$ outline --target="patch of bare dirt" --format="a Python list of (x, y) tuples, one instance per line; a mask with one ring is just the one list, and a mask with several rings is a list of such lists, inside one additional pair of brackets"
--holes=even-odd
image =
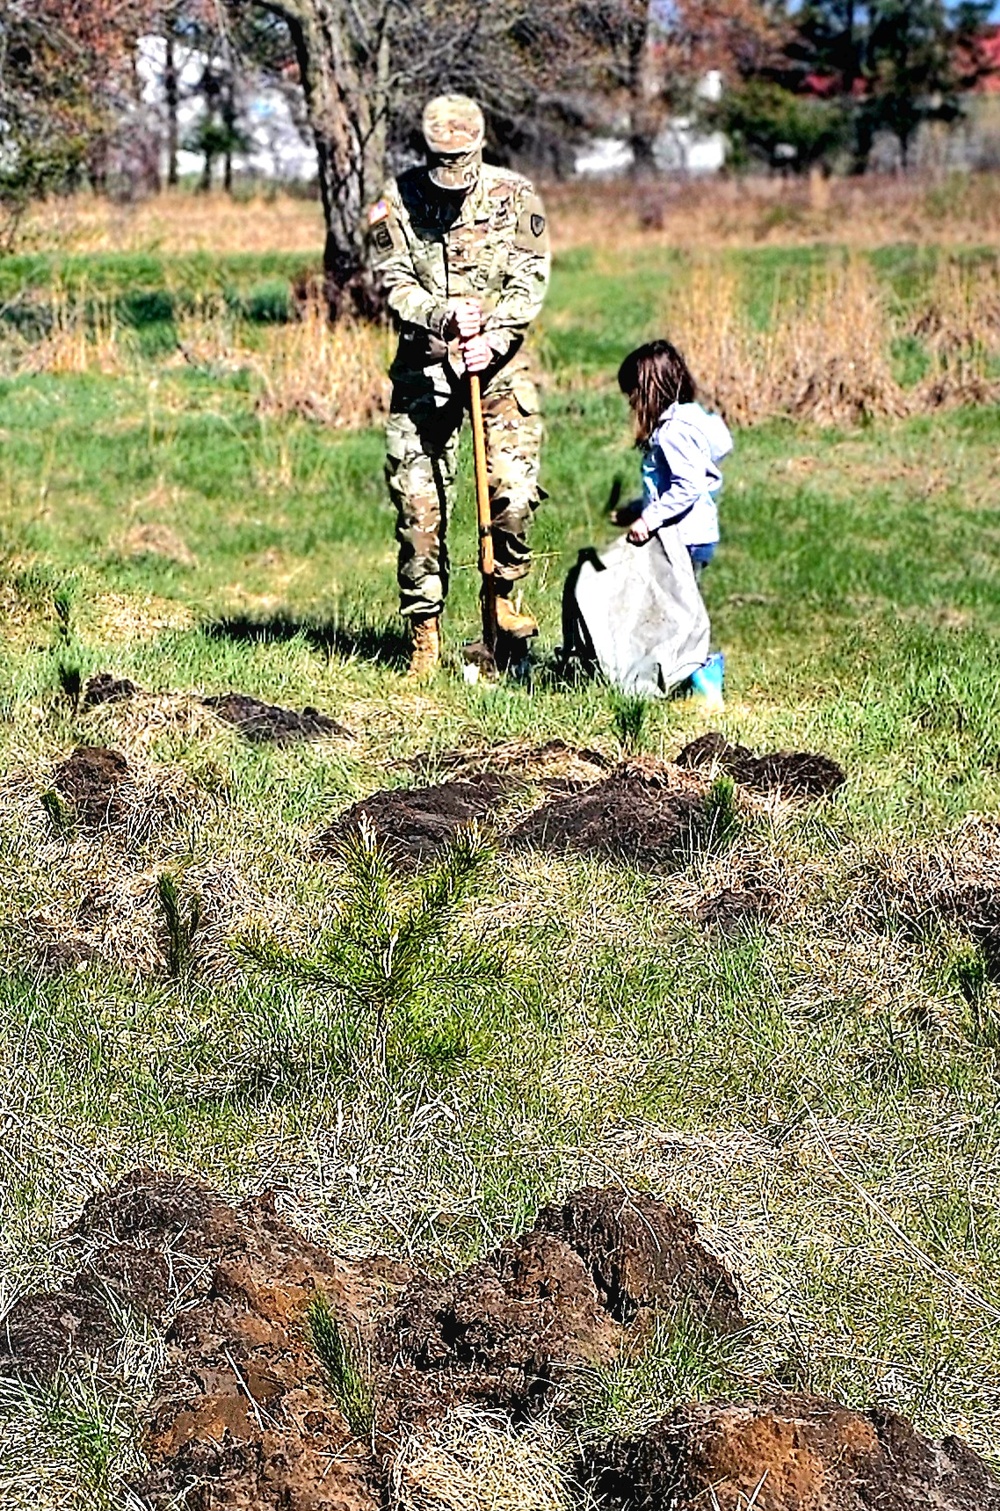
[(609, 1511), (701, 1511), (710, 1504), (726, 1511), (816, 1511), (1000, 1511), (1000, 1487), (982, 1460), (952, 1436), (937, 1444), (920, 1435), (900, 1416), (877, 1410), (856, 1412), (817, 1397), (799, 1397), (764, 1406), (699, 1405), (680, 1408), (641, 1437), (615, 1441), (587, 1454), (583, 1469), (599, 1504)]
[(232, 692), (221, 696), (205, 698), (202, 702), (223, 721), (235, 727), (243, 737), (254, 743), (288, 744), (295, 741), (335, 737), (353, 738), (351, 731), (310, 705), (299, 711), (265, 703), (246, 694)]
[(128, 530), (122, 541), (122, 554), (131, 559), (158, 558), (186, 567), (197, 566), (197, 558), (185, 541), (176, 531), (162, 523), (136, 524)]
[[(140, 1170), (89, 1201), (69, 1237), (79, 1256), (79, 1275), (60, 1292), (23, 1297), (0, 1323), (0, 1350), (5, 1372), (44, 1378), (73, 1359), (100, 1356), (112, 1348), (114, 1305), (129, 1306), (166, 1330), (169, 1364), (151, 1402), (144, 1445), (151, 1468), (135, 1487), (159, 1511), (183, 1502), (190, 1511), (367, 1511), (382, 1503), (396, 1453), (413, 1427), (439, 1420), (456, 1406), (485, 1406), (520, 1422), (547, 1405), (571, 1411), (575, 1371), (617, 1357), (641, 1308), (684, 1293), (703, 1299), (707, 1314), (727, 1325), (739, 1318), (735, 1289), (720, 1265), (699, 1246), (691, 1218), (647, 1198), (591, 1189), (541, 1212), (534, 1228), (458, 1275), (435, 1280), (386, 1259), (344, 1260), (317, 1247), (279, 1217), (267, 1196), (233, 1207), (195, 1179)], [(352, 1431), (312, 1340), (307, 1318), (309, 1303), (324, 1295), (375, 1403), (375, 1437), (361, 1442)]]
[(80, 823), (92, 828), (109, 827), (124, 816), (126, 790), (133, 787), (132, 773), (125, 757), (119, 752), (102, 747), (78, 746), (66, 761), (60, 763), (54, 768), (53, 781), (57, 792), (71, 804), (74, 815)]
[(416, 864), (435, 855), (465, 827), (491, 822), (509, 801), (517, 785), (511, 778), (497, 773), (486, 772), (466, 780), (451, 781), (423, 788), (384, 790), (352, 806), (318, 837), (316, 847), (319, 853), (331, 853), (345, 837), (357, 832), (362, 824), (368, 825), (399, 865)]
[(675, 863), (689, 853), (690, 847), (705, 826), (705, 785), (694, 776), (661, 763), (636, 761), (623, 763), (605, 778), (580, 790), (554, 796), (518, 824), (510, 834), (511, 843), (557, 853), (575, 852), (609, 857), (646, 869)]
[(753, 885), (753, 879), (748, 877), (742, 887), (726, 887), (713, 895), (702, 899), (695, 909), (695, 920), (705, 930), (725, 938), (733, 938), (771, 919), (777, 906), (775, 897), (766, 887)]
[(738, 783), (756, 792), (791, 797), (815, 799), (828, 796), (845, 783), (846, 777), (842, 767), (829, 757), (812, 752), (782, 751), (758, 755), (746, 746), (732, 745), (718, 732), (708, 732), (683, 748), (677, 757), (677, 765), (685, 769), (707, 772), (714, 768), (732, 777)]
[(142, 690), (136, 684), (127, 678), (115, 678), (111, 673), (103, 672), (89, 678), (85, 686), (82, 704), (84, 711), (104, 704), (128, 701)]

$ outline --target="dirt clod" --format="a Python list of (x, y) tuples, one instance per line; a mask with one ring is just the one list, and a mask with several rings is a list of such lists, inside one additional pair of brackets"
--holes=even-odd
[(121, 753), (102, 747), (81, 746), (76, 748), (68, 759), (54, 767), (53, 782), (59, 794), (71, 803), (76, 817), (82, 824), (92, 828), (108, 827), (121, 817), (123, 789), (131, 785), (132, 775), (127, 761)]
[(203, 703), (225, 722), (231, 724), (248, 740), (254, 743), (286, 744), (294, 741), (334, 737), (352, 737), (349, 730), (311, 706), (297, 711), (265, 703), (246, 694), (231, 692), (226, 695), (206, 698)]
[(699, 1511), (710, 1503), (723, 1511), (741, 1511), (751, 1504), (759, 1511), (915, 1511), (1000, 1511), (1000, 1488), (981, 1459), (953, 1437), (936, 1444), (916, 1433), (907, 1422), (892, 1413), (874, 1410), (859, 1413), (817, 1397), (800, 1397), (765, 1406), (696, 1405), (680, 1408), (641, 1437), (615, 1441), (588, 1454), (582, 1468), (599, 1504), (611, 1511), (650, 1511), (668, 1505), (676, 1511)]
[(747, 1327), (734, 1283), (720, 1261), (704, 1249), (697, 1237), (697, 1226), (690, 1214), (646, 1195), (626, 1192), (619, 1188), (584, 1188), (562, 1203), (544, 1207), (536, 1219), (536, 1230), (558, 1237), (579, 1255), (596, 1284), (602, 1306), (617, 1321), (628, 1326), (642, 1309), (657, 1308), (666, 1313), (681, 1307), (715, 1332), (727, 1334)]
[(140, 692), (140, 688), (128, 678), (115, 678), (111, 673), (103, 672), (89, 678), (85, 687), (82, 707), (86, 710), (108, 703), (128, 701)]
[(620, 859), (643, 869), (673, 863), (686, 854), (704, 823), (704, 790), (702, 784), (669, 767), (648, 770), (635, 763), (625, 763), (604, 779), (581, 790), (554, 796), (540, 808), (526, 817), (510, 834), (513, 844), (537, 847), (545, 851), (587, 853)]
[(749, 747), (731, 744), (718, 732), (708, 732), (683, 748), (677, 757), (677, 765), (688, 770), (705, 770), (716, 766), (740, 784), (754, 791), (765, 793), (777, 793), (785, 797), (818, 798), (829, 795), (846, 782), (845, 773), (838, 763), (826, 756), (812, 752), (780, 751), (757, 756)]
[(507, 1244), (465, 1272), (447, 1279), (421, 1281), (404, 1295), (389, 1324), (382, 1345), (384, 1355), (403, 1357), (397, 1372), (397, 1394), (411, 1398), (404, 1409), (409, 1416), (438, 1412), (461, 1402), (506, 1410), (522, 1420), (551, 1402), (570, 1369), (610, 1362), (617, 1354), (620, 1329), (602, 1307), (594, 1282), (579, 1255), (557, 1238), (535, 1231)]
[(366, 822), (398, 864), (414, 864), (431, 857), (467, 826), (489, 821), (511, 796), (515, 785), (509, 777), (487, 772), (463, 781), (451, 781), (423, 788), (384, 790), (352, 806), (328, 829), (319, 836), (316, 847), (320, 853), (329, 852), (347, 836), (356, 832)]

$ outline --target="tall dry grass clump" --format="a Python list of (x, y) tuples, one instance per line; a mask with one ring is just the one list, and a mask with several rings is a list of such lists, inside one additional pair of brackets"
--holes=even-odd
[(32, 341), (15, 334), (7, 339), (7, 361), (3, 364), (17, 374), (51, 374), (62, 375), (98, 372), (109, 375), (121, 375), (135, 358), (130, 345), (116, 317), (113, 303), (105, 298), (91, 299), (84, 290), (70, 294), (58, 287), (53, 292), (49, 308), (48, 330), (40, 340)]
[(210, 372), (247, 371), (255, 378), (258, 391), (257, 406), (260, 413), (278, 416), (296, 415), (336, 428), (361, 428), (381, 421), (388, 403), (389, 336), (386, 330), (358, 321), (343, 320), (331, 325), (319, 284), (310, 287), (294, 321), (253, 331), (218, 303), (204, 306), (178, 322), (178, 360)]
[[(735, 424), (746, 425), (781, 416), (827, 425), (843, 425), (935, 409), (945, 405), (991, 401), (1000, 396), (1000, 380), (993, 370), (1000, 352), (1000, 266), (994, 261), (971, 267), (946, 258), (914, 307), (894, 309), (891, 294), (866, 257), (835, 258), (810, 272), (803, 285), (777, 295), (766, 322), (754, 322), (742, 274), (718, 259), (698, 259), (665, 310), (665, 327), (683, 349), (705, 395)], [(894, 370), (893, 353), (905, 339), (916, 339), (924, 351), (928, 370), (918, 384), (905, 389)]]
[(281, 415), (293, 413), (337, 427), (356, 428), (376, 424), (385, 414), (388, 403), (389, 332), (362, 322), (340, 321), (331, 326), (320, 290), (312, 289), (295, 324), (270, 329), (254, 366), (264, 386), (259, 406), (263, 412)]

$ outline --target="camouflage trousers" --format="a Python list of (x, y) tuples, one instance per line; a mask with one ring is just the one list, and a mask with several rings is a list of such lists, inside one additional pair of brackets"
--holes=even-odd
[[(447, 530), (454, 494), (460, 433), (467, 406), (467, 385), (443, 366), (411, 372), (394, 368), (391, 406), (386, 431), (386, 480), (397, 513), (398, 577), (402, 615), (418, 619), (439, 615), (447, 597), (449, 576)], [(483, 405), (496, 579), (509, 583), (524, 577), (530, 569), (529, 527), (540, 497), (538, 478), (543, 429), (537, 390), (523, 358), (516, 358), (483, 386)], [(470, 545), (477, 540), (473, 514), (467, 531)]]

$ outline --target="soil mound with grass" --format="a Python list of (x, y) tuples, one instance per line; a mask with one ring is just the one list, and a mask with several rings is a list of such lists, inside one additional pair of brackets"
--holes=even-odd
[[(486, 1406), (520, 1422), (542, 1409), (573, 1410), (573, 1382), (582, 1367), (611, 1362), (623, 1351), (642, 1307), (668, 1298), (701, 1307), (708, 1325), (742, 1322), (732, 1281), (698, 1242), (694, 1223), (684, 1212), (620, 1191), (587, 1190), (541, 1212), (534, 1228), (456, 1276), (430, 1279), (386, 1258), (341, 1259), (314, 1244), (277, 1215), (269, 1196), (231, 1206), (200, 1181), (140, 1169), (89, 1202), (67, 1238), (78, 1255), (79, 1273), (62, 1291), (23, 1297), (0, 1323), (0, 1372), (44, 1379), (77, 1362), (111, 1375), (123, 1308), (138, 1313), (165, 1331), (169, 1362), (150, 1403), (144, 1442), (150, 1470), (133, 1488), (159, 1511), (183, 1501), (190, 1511), (317, 1511), (331, 1507), (362, 1511), (382, 1505), (396, 1455), (411, 1429), (441, 1420), (455, 1408)], [(329, 1319), (323, 1336), (316, 1324), (317, 1307)]]
[(85, 711), (105, 704), (128, 701), (142, 691), (137, 684), (126, 678), (117, 678), (105, 671), (89, 678), (85, 686), (82, 706)]
[(937, 1444), (920, 1435), (900, 1416), (877, 1410), (855, 1412), (830, 1401), (806, 1396), (762, 1406), (699, 1405), (680, 1408), (641, 1437), (619, 1440), (587, 1454), (581, 1467), (598, 1503), (609, 1511), (649, 1511), (668, 1506), (675, 1511), (699, 1511), (710, 1504), (727, 1511), (846, 1511), (1000, 1511), (1000, 1487), (983, 1461), (952, 1436)]
[(453, 776), (489, 771), (512, 773), (551, 791), (568, 790), (593, 783), (607, 773), (612, 763), (597, 751), (573, 746), (557, 737), (538, 746), (527, 741), (512, 741), (490, 746), (465, 749), (460, 748), (437, 753), (424, 752), (405, 763), (418, 773), (445, 772)]
[(827, 796), (844, 784), (846, 777), (842, 767), (829, 757), (811, 752), (786, 751), (757, 755), (748, 747), (731, 744), (718, 732), (709, 732), (684, 747), (677, 757), (677, 765), (687, 770), (706, 771), (715, 767), (752, 791), (789, 797), (816, 799)]
[(434, 856), (465, 827), (493, 820), (511, 798), (516, 786), (512, 779), (497, 773), (486, 772), (476, 776), (416, 789), (388, 789), (353, 805), (317, 838), (316, 847), (319, 853), (333, 853), (345, 838), (358, 832), (362, 825), (367, 824), (397, 863), (411, 866)]
[(126, 759), (121, 753), (104, 747), (78, 746), (66, 761), (56, 764), (53, 775), (53, 783), (60, 796), (68, 801), (75, 817), (82, 824), (91, 828), (109, 827), (124, 819), (128, 805), (126, 801), (129, 789), (133, 788), (132, 772)]
[(695, 921), (705, 930), (725, 938), (733, 938), (771, 920), (777, 905), (775, 897), (767, 888), (750, 885), (752, 879), (748, 878), (747, 885), (737, 888), (728, 887), (709, 897), (703, 898), (694, 911)]
[(235, 727), (243, 737), (254, 743), (288, 744), (295, 741), (337, 737), (353, 738), (349, 730), (311, 706), (297, 711), (265, 703), (246, 694), (231, 692), (225, 695), (206, 698), (202, 701), (223, 721)]
[(555, 795), (513, 829), (510, 838), (514, 846), (528, 846), (552, 853), (573, 852), (615, 858), (645, 869), (676, 863), (690, 853), (690, 849), (708, 825), (704, 784), (671, 767), (656, 763), (631, 762), (620, 765), (607, 777), (582, 789)]

